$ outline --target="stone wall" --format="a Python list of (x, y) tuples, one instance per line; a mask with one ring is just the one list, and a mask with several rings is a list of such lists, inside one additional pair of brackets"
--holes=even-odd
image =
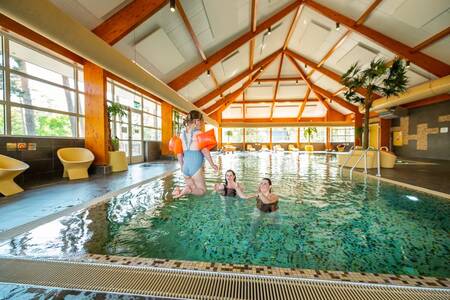
[(435, 104), (418, 108), (410, 109), (408, 116), (393, 120), (391, 131), (394, 135), (394, 139), (401, 145), (394, 145), (393, 148), (395, 153), (399, 156), (404, 157), (437, 159), (450, 160), (450, 136), (448, 131), (450, 126), (450, 101), (447, 101)]

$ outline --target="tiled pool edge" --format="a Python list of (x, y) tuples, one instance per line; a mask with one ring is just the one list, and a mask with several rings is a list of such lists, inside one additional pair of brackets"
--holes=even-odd
[(450, 289), (450, 278), (442, 278), (419, 276), (383, 274), (360, 272), (353, 272), (333, 271), (275, 267), (217, 263), (162, 259), (156, 259), (133, 257), (114, 256), (94, 254), (89, 254), (84, 257), (75, 259), (84, 262), (94, 262), (133, 266), (166, 268), (171, 269), (194, 270), (214, 272), (224, 272), (268, 276), (296, 277), (320, 280), (352, 282), (359, 283), (380, 284), (402, 286), (407, 286)]
[(369, 177), (370, 178), (378, 180), (392, 184), (400, 186), (407, 189), (419, 192), (428, 194), (445, 199), (450, 200), (450, 194), (445, 193), (418, 186), (413, 185), (399, 181), (391, 179), (386, 178), (381, 175), (380, 177), (367, 173), (368, 174), (361, 172), (363, 171), (355, 170), (354, 172), (360, 175)]
[(89, 207), (106, 201), (113, 197), (114, 197), (129, 190), (152, 181), (166, 177), (172, 174), (179, 169), (178, 165), (173, 168), (159, 175), (155, 176), (149, 178), (135, 183), (117, 190), (109, 192), (101, 196), (92, 199), (78, 205), (73, 206), (58, 212), (51, 214), (47, 216), (24, 224), (2, 232), (0, 234), (0, 244), (18, 235), (22, 234), (31, 230), (39, 226), (55, 220), (61, 217), (63, 217), (77, 211), (89, 208)]

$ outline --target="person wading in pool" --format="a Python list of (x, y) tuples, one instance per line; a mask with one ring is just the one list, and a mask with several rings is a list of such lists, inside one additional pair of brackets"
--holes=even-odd
[(260, 210), (264, 212), (273, 212), (277, 210), (278, 206), (279, 196), (273, 193), (272, 192), (272, 181), (268, 178), (263, 178), (259, 184), (258, 189), (256, 194), (250, 195), (245, 195), (241, 189), (237, 185), (235, 189), (237, 194), (240, 198), (247, 199), (256, 198), (256, 207)]
[(190, 111), (185, 121), (185, 130), (182, 130), (181, 137), (183, 152), (176, 154), (181, 167), (181, 169), (185, 179), (185, 186), (182, 190), (177, 186), (172, 193), (172, 194), (175, 199), (184, 195), (191, 194), (200, 196), (205, 194), (206, 188), (204, 176), (202, 167), (203, 167), (205, 157), (213, 169), (217, 172), (218, 168), (211, 158), (210, 151), (206, 148), (200, 149), (199, 142), (199, 136), (203, 134), (200, 130), (203, 120), (202, 114), (198, 111), (192, 110), (194, 111)]
[(240, 184), (236, 182), (236, 175), (234, 171), (232, 170), (227, 170), (225, 174), (225, 179), (224, 183), (216, 184), (215, 184), (214, 188), (216, 192), (220, 193), (223, 196), (229, 196), (233, 197), (237, 196), (237, 192), (236, 189), (239, 189), (242, 193), (243, 189), (243, 188)]

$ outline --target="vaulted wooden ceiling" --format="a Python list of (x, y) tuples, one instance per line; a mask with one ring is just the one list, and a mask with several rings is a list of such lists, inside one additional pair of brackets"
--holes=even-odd
[(421, 0), (315, 0), (177, 0), (175, 12), (171, 11), (169, 1), (159, 0), (99, 0), (95, 1), (79, 0), (52, 0), (52, 2), (132, 60), (155, 75), (208, 114), (219, 112), (224, 120), (281, 120), (298, 121), (304, 119), (344, 120), (357, 111), (357, 107), (344, 100), (340, 95), (345, 90), (339, 82), (340, 76), (356, 61), (364, 65), (377, 56), (389, 61), (399, 56), (412, 62), (407, 74), (412, 86), (450, 74), (450, 2), (446, 0), (436, 0), (425, 6)]

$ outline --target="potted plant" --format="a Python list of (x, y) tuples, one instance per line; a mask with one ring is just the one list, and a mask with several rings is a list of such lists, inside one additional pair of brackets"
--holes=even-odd
[(304, 130), (304, 137), (308, 139), (308, 145), (305, 146), (305, 151), (314, 151), (314, 148), (312, 144), (311, 146), (311, 139), (315, 133), (316, 135), (317, 133), (317, 128), (313, 127), (309, 127)]
[(119, 140), (117, 136), (112, 139), (111, 132), (112, 134), (111, 125), (111, 121), (115, 118), (121, 118), (127, 115), (127, 109), (122, 105), (118, 103), (112, 102), (114, 103), (109, 104), (107, 108), (108, 115), (109, 133), (109, 140), (108, 144), (109, 156), (109, 163), (112, 168), (112, 172), (124, 171), (128, 169), (128, 163), (126, 157), (126, 153), (123, 151), (119, 151)]
[(233, 136), (233, 132), (230, 130), (229, 129), (226, 133), (227, 138), (227, 142), (229, 145), (229, 141), (232, 136)]
[[(342, 75), (341, 82), (344, 86), (348, 88), (344, 95), (349, 102), (358, 103), (364, 105), (364, 121), (362, 133), (363, 137), (362, 149), (368, 149), (369, 125), (369, 113), (376, 94), (387, 97), (398, 95), (406, 90), (408, 80), (406, 74), (406, 65), (401, 59), (397, 58), (390, 66), (382, 59), (376, 59), (372, 60), (368, 68), (362, 70), (358, 63), (353, 64), (346, 73)], [(358, 89), (365, 88), (366, 92), (362, 95), (358, 94)]]

